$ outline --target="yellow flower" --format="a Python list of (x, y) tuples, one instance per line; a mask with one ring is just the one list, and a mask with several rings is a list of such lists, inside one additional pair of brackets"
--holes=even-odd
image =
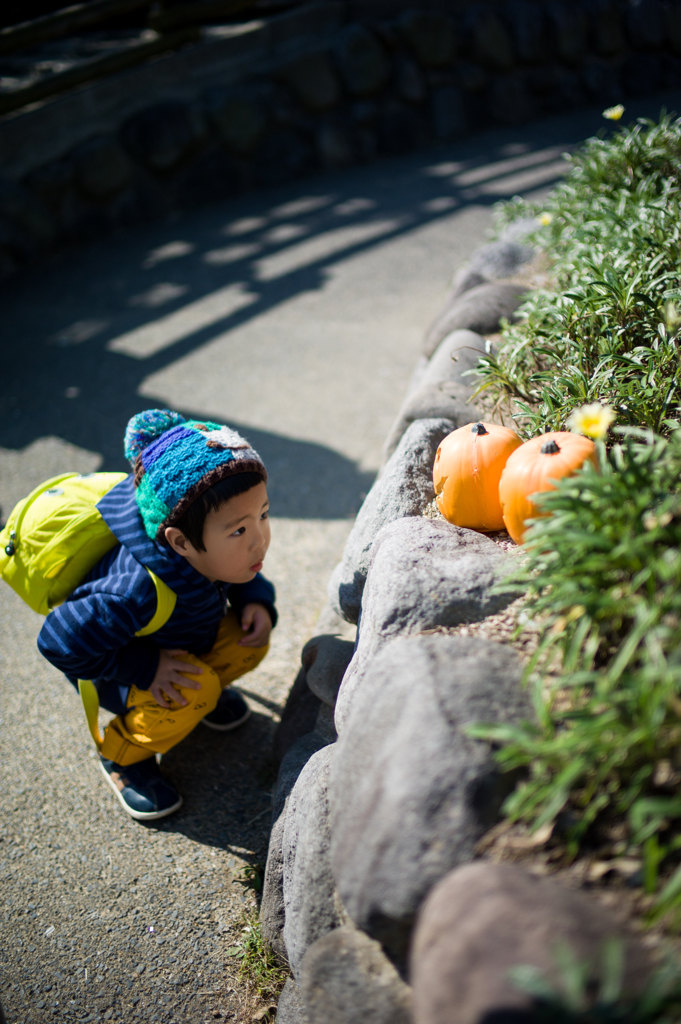
[(538, 218), (539, 223), (544, 226), (549, 225), (553, 219), (553, 215), (547, 212), (541, 214)]
[(622, 116), (626, 108), (621, 104), (605, 109), (602, 116), (609, 120), (618, 121)]
[(616, 417), (614, 410), (608, 406), (597, 402), (592, 404), (585, 405), (575, 410), (567, 420), (567, 424), (570, 430), (587, 436), (593, 439), (600, 439), (605, 436)]

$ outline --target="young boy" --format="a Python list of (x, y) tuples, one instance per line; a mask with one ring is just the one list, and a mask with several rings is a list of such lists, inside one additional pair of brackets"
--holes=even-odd
[[(149, 410), (131, 418), (125, 435), (125, 452), (135, 471), (100, 500), (97, 508), (120, 544), (107, 553), (65, 602), (49, 614), (37, 640), (41, 653), (76, 685), (83, 679), (93, 680), (102, 706), (117, 715), (106, 729), (100, 749), (100, 767), (124, 808), (133, 818), (146, 820), (164, 817), (181, 807), (182, 797), (160, 772), (154, 754), (167, 752), (201, 721), (216, 730), (230, 730), (242, 724), (250, 714), (247, 704), (229, 684), (258, 665), (267, 652), (270, 632), (276, 622), (273, 586), (259, 574), (270, 542), (265, 467), (256, 452), (233, 430), (217, 424), (187, 420), (172, 411)], [(176, 595), (174, 609), (160, 629), (142, 636), (159, 609), (159, 594), (152, 573)]]

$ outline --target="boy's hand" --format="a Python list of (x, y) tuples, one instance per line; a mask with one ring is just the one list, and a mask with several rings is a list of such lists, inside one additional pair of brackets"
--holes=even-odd
[(149, 691), (158, 705), (168, 709), (170, 705), (163, 696), (183, 707), (189, 702), (174, 688), (173, 684), (192, 689), (201, 689), (201, 684), (197, 681), (189, 679), (179, 673), (187, 672), (193, 675), (202, 674), (202, 669), (194, 664), (177, 660), (179, 656), (188, 654), (186, 650), (172, 649), (161, 649), (158, 667), (153, 681), (149, 688)]
[(263, 605), (256, 603), (249, 603), (243, 607), (241, 623), (242, 628), (247, 634), (237, 644), (241, 646), (263, 647), (267, 645), (272, 628), (272, 621), (268, 611)]

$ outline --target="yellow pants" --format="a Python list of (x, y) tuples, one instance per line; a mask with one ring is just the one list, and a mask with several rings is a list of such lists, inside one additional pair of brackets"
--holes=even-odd
[(128, 710), (125, 715), (115, 717), (105, 730), (101, 752), (102, 756), (124, 766), (147, 759), (157, 753), (165, 753), (189, 734), (204, 716), (214, 710), (222, 690), (238, 678), (255, 668), (267, 654), (270, 645), (260, 648), (239, 646), (238, 642), (244, 635), (238, 617), (231, 609), (221, 622), (214, 648), (201, 658), (190, 654), (181, 656), (180, 660), (194, 664), (204, 670), (200, 675), (183, 674), (201, 684), (200, 690), (175, 686), (188, 702), (184, 707), (172, 701), (169, 708), (160, 707), (149, 692), (132, 685), (127, 702)]

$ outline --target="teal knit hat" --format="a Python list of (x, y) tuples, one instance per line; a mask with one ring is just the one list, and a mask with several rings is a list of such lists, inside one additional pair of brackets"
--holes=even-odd
[(265, 466), (257, 453), (237, 432), (226, 426), (207, 421), (186, 420), (178, 413), (166, 410), (147, 410), (132, 417), (127, 425), (124, 444), (126, 457), (134, 468), (135, 496), (147, 535), (153, 540), (164, 540), (164, 530), (174, 524), (200, 494), (223, 479), (236, 473), (257, 472), (265, 482), (267, 478)]

